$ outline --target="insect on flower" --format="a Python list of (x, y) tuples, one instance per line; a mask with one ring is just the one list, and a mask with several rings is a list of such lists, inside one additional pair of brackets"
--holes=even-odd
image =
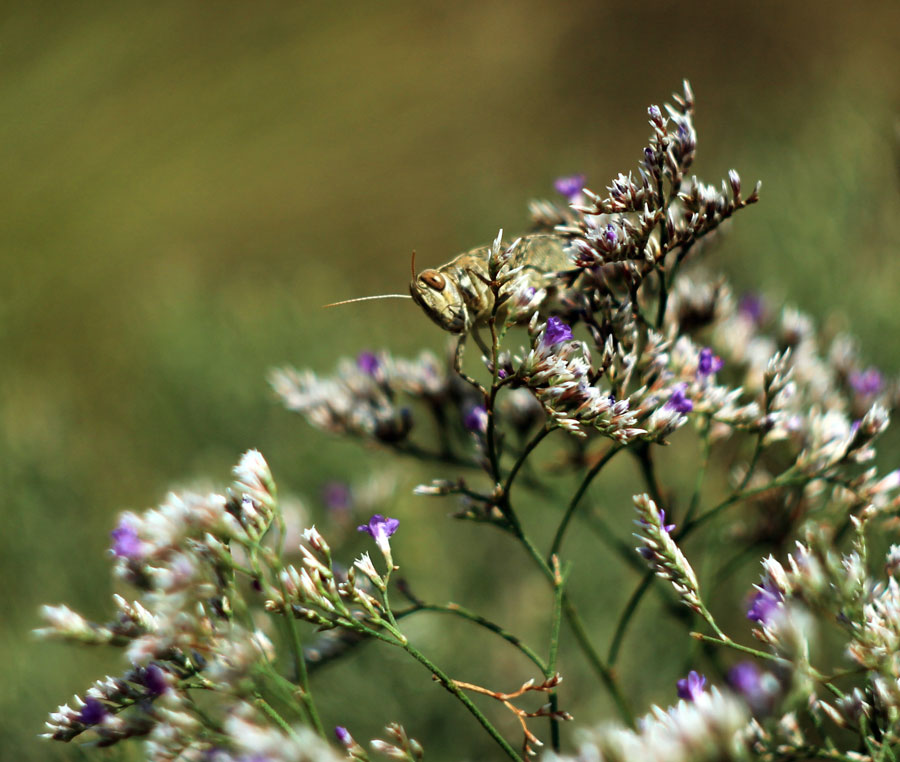
[[(392, 298), (412, 298), (438, 326), (451, 333), (464, 335), (487, 323), (494, 309), (495, 296), (489, 284), (489, 257), (493, 247), (486, 245), (464, 252), (442, 266), (424, 270), (417, 275), (415, 271), (415, 253), (413, 257), (410, 295), (392, 294), (379, 295), (347, 300), (327, 305), (329, 307), (373, 299)], [(572, 262), (565, 250), (567, 237), (552, 233), (529, 233), (516, 240), (508, 266), (518, 272), (504, 288), (504, 293), (511, 294), (521, 289), (553, 288), (553, 275), (572, 268)]]

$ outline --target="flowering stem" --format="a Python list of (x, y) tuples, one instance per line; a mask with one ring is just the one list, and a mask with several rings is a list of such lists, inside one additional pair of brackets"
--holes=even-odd
[[(765, 485), (743, 492), (739, 490), (702, 515), (685, 523), (680, 531), (676, 533), (675, 541), (679, 542), (701, 525), (729, 506), (760, 493), (777, 487), (800, 482), (806, 478), (786, 478), (791, 473), (789, 469)], [(638, 585), (620, 616), (608, 655), (609, 664), (614, 664), (620, 648), (622, 639), (629, 623), (645, 593), (650, 586), (655, 576), (653, 572), (648, 572)]]
[(557, 529), (547, 558), (559, 553), (567, 527), (581, 499), (593, 480), (604, 466), (609, 462), (616, 453), (623, 449), (621, 445), (613, 445), (587, 473), (570, 501), (565, 513)]

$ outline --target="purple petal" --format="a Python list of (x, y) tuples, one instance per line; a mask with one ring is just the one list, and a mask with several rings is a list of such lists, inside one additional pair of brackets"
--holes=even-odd
[(116, 556), (136, 560), (142, 557), (143, 553), (143, 545), (138, 535), (136, 530), (124, 517), (120, 522), (117, 528), (113, 530), (110, 534), (113, 541), (112, 549)]
[(695, 701), (702, 695), (706, 682), (706, 677), (695, 671), (691, 670), (687, 677), (677, 681), (677, 693), (680, 698), (690, 701)]
[(554, 186), (558, 193), (571, 200), (574, 197), (580, 194), (585, 185), (586, 177), (582, 174), (569, 175), (555, 179)]

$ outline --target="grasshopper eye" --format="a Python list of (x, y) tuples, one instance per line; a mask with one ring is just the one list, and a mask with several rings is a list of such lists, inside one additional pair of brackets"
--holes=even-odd
[(435, 270), (425, 270), (419, 275), (419, 279), (425, 283), (429, 287), (438, 291), (442, 291), (446, 287), (446, 282), (444, 276)]

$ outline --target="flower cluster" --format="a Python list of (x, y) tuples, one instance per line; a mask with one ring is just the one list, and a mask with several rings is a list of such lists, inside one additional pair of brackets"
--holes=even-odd
[[(693, 94), (687, 83), (670, 105), (649, 107), (650, 136), (634, 171), (616, 176), (601, 194), (590, 190), (582, 174), (557, 180), (558, 200), (531, 202), (535, 230), (507, 245), (501, 235), (425, 278), (455, 317), (438, 321), (421, 293), (416, 301), (441, 326), (463, 331), (444, 361), (428, 351), (409, 361), (371, 350), (340, 361), (332, 377), (286, 368), (272, 372), (271, 383), (284, 404), (316, 428), (381, 446), (435, 469), (413, 493), (459, 501), (455, 517), (493, 526), (518, 550), (547, 590), (542, 597), (505, 545), (487, 567), (462, 570), (498, 599), (516, 602), (502, 613), (530, 631), (525, 635), (458, 603), (439, 604), (414, 595), (410, 571), (398, 578), (403, 505), (386, 502), (384, 484), (406, 478), (383, 473), (366, 487), (331, 481), (323, 492), (324, 519), (370, 547), (346, 569), (315, 525), (299, 533), (260, 453), (244, 454), (226, 491), (170, 494), (157, 509), (123, 513), (112, 535), (111, 557), (119, 584), (112, 621), (94, 623), (65, 606), (45, 607), (43, 637), (122, 648), (127, 666), (120, 676), (104, 678), (49, 717), (47, 737), (64, 742), (85, 736), (103, 746), (140, 736), (148, 759), (224, 762), (281, 762), (370, 757), (340, 719), (332, 738), (319, 717), (315, 696), (338, 685), (317, 667), (344, 659), (364, 642), (411, 658), (483, 730), (483, 739), (517, 762), (549, 742), (548, 760), (593, 762), (830, 759), (839, 762), (888, 762), (900, 751), (900, 470), (877, 467), (876, 448), (900, 393), (887, 374), (866, 362), (848, 335), (825, 336), (808, 315), (755, 294), (738, 295), (699, 262), (723, 222), (758, 200), (760, 186), (745, 194), (737, 171), (713, 185), (692, 175), (697, 143)], [(493, 639), (484, 660), (508, 672), (519, 668), (490, 649), (511, 648), (541, 676), (508, 694), (452, 677), (418, 644), (456, 629), (404, 629), (419, 614), (440, 614)], [(618, 717), (573, 740), (562, 733), (569, 697), (594, 695), (594, 688), (562, 682), (560, 664), (582, 681), (594, 675)], [(582, 568), (565, 542), (577, 522), (603, 545), (602, 627), (587, 623), (582, 612), (595, 610), (598, 585), (570, 584)], [(590, 499), (611, 460), (631, 459), (637, 532), (626, 540), (632, 514), (613, 484), (603, 483), (603, 512)], [(425, 751), (401, 725), (393, 722), (369, 748), (387, 758), (419, 762)], [(655, 587), (669, 622), (650, 631), (651, 644), (627, 634), (647, 592)], [(517, 718), (524, 740), (516, 749), (494, 716), (469, 696), (489, 697)], [(656, 700), (662, 689), (679, 702), (637, 718), (632, 707)], [(763, 578), (748, 592), (747, 564), (761, 558)], [(651, 665), (634, 681), (620, 654), (635, 642), (630, 667)], [(421, 723), (426, 729), (450, 723), (443, 706)], [(481, 364), (463, 361), (469, 339), (481, 349)], [(651, 686), (666, 660), (680, 663), (660, 685)], [(643, 576), (629, 596), (617, 594), (634, 570)], [(512, 702), (537, 695), (546, 703), (529, 710)], [(590, 670), (559, 651), (571, 643)], [(419, 558), (436, 558), (445, 548), (416, 548)], [(539, 740), (533, 718), (549, 724)], [(685, 627), (682, 650), (671, 633)], [(549, 609), (537, 627), (539, 600)], [(552, 526), (546, 541), (532, 533)], [(600, 645), (608, 621), (611, 641)]]

